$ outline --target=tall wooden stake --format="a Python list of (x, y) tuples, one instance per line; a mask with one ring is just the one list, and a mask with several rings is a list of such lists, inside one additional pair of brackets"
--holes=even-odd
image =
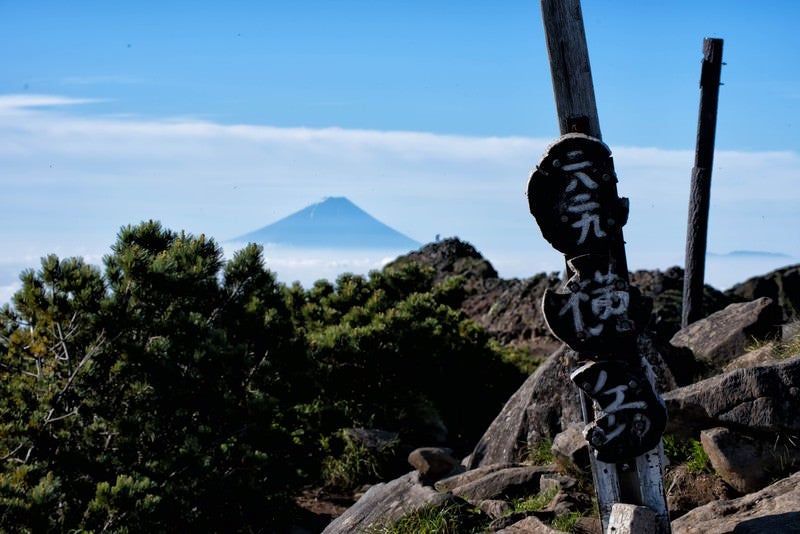
[(574, 133), (582, 133), (598, 139), (602, 139), (600, 129), (581, 8), (580, 0), (541, 0), (541, 7), (559, 124), (561, 134)]
[[(626, 455), (631, 443), (613, 445), (627, 425), (620, 423), (627, 416), (602, 402), (609, 402), (613, 390), (632, 395), (626, 406), (645, 405), (639, 414), (629, 415), (627, 433), (640, 422), (651, 420), (655, 429), (661, 412), (656, 405), (660, 402), (652, 387), (634, 386), (638, 382), (648, 382), (639, 373), (648, 366), (636, 351), (633, 323), (643, 315), (634, 303), (639, 294), (628, 285), (628, 272), (621, 228), (627, 219), (627, 200), (617, 198), (613, 163), (603, 147), (583, 22), (580, 0), (540, 0), (560, 130), (562, 139), (550, 148), (530, 179), (528, 192), (531, 209), (548, 241), (565, 254), (571, 296), (555, 294), (544, 297), (543, 310), (552, 330), (555, 324), (566, 336), (557, 336), (580, 353), (583, 358), (604, 360), (591, 362), (572, 373), (572, 379), (579, 385), (584, 418), (592, 447), (596, 444), (599, 458), (591, 455), (593, 475), (603, 529), (619, 524), (618, 518), (612, 521), (613, 504), (621, 502), (647, 507), (653, 518), (653, 532), (668, 534), (670, 529), (663, 479), (664, 460), (659, 430), (654, 440), (652, 430), (638, 434), (649, 448)], [(575, 333), (584, 319), (609, 321)], [(563, 241), (565, 229), (578, 229), (577, 241)], [(587, 301), (604, 308), (599, 317), (583, 307)], [(600, 337), (598, 330), (612, 339), (611, 350)], [(565, 189), (558, 189), (556, 177), (567, 180)], [(614, 331), (625, 339), (614, 344)], [(584, 134), (595, 140), (571, 136), (566, 134)], [(617, 367), (613, 353), (625, 362)], [(565, 340), (573, 334), (576, 344)], [(552, 201), (561, 206), (551, 210)]]
[(703, 317), (703, 297), (705, 262), (706, 255), (711, 183), (722, 59), (723, 39), (705, 38), (703, 45), (703, 59), (700, 83), (701, 94), (697, 135), (695, 162), (692, 174), (688, 220), (683, 295), (682, 328)]

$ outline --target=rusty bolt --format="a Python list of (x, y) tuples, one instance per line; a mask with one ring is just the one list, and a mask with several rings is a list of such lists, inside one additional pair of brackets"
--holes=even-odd
[(636, 436), (640, 438), (646, 434), (650, 427), (650, 422), (648, 418), (642, 414), (638, 413), (633, 416), (632, 433)]
[(628, 332), (632, 330), (633, 330), (633, 323), (629, 320), (621, 320), (620, 322), (619, 320), (617, 327), (617, 331), (622, 332)]

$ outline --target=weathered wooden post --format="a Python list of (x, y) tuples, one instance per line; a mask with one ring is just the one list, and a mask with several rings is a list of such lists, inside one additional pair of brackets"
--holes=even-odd
[(705, 38), (703, 45), (703, 58), (700, 83), (701, 93), (697, 133), (695, 163), (692, 173), (688, 218), (683, 295), (682, 320), (682, 328), (703, 317), (703, 304), (705, 260), (706, 255), (711, 183), (722, 59), (723, 39)]
[[(545, 238), (566, 257), (567, 280), (559, 292), (546, 292), (542, 308), (549, 327), (557, 337), (579, 353), (583, 364), (570, 374), (580, 391), (585, 423), (584, 433), (591, 448), (592, 471), (604, 530), (626, 524), (629, 531), (671, 532), (663, 482), (663, 454), (660, 439), (666, 424), (666, 409), (653, 387), (652, 371), (637, 349), (637, 337), (649, 317), (649, 304), (629, 282), (622, 230), (628, 215), (628, 201), (617, 194), (617, 180), (609, 148), (602, 142), (579, 0), (541, 0), (542, 11), (560, 128), (562, 136), (550, 146), (532, 174), (528, 184), (529, 206)], [(651, 513), (636, 513), (622, 504), (647, 507)], [(652, 522), (646, 529), (630, 523), (643, 520)]]

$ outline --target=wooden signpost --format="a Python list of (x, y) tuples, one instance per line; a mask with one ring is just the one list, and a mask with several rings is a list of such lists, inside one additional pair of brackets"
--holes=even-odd
[(703, 45), (703, 59), (700, 82), (701, 94), (696, 145), (695, 162), (692, 172), (687, 230), (682, 316), (682, 329), (704, 316), (703, 303), (705, 260), (707, 241), (711, 180), (714, 150), (720, 80), (721, 76), (723, 39), (705, 38)]
[(529, 179), (528, 188), (529, 207), (546, 239), (566, 257), (567, 280), (559, 292), (546, 291), (542, 310), (552, 332), (580, 355), (583, 364), (571, 372), (571, 379), (580, 390), (585, 425), (584, 434), (592, 450), (591, 461), (603, 531), (670, 533), (670, 527), (663, 481), (664, 458), (660, 440), (668, 418), (663, 402), (654, 390), (651, 368), (637, 350), (637, 337), (649, 317), (649, 304), (629, 282), (622, 229), (628, 217), (628, 200), (617, 196), (617, 180), (610, 151), (601, 138), (579, 0), (541, 0), (542, 11), (560, 128), (562, 136), (549, 147)]

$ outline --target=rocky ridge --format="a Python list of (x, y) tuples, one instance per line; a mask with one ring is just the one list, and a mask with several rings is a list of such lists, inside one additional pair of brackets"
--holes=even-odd
[[(710, 463), (700, 472), (687, 471), (685, 463), (668, 467), (666, 477), (673, 532), (800, 532), (800, 495), (796, 492), (800, 470), (800, 346), (797, 329), (800, 300), (800, 266), (792, 266), (744, 282), (723, 293), (707, 286), (704, 301), (707, 317), (681, 331), (679, 325), (683, 270), (631, 272), (631, 281), (655, 303), (648, 327), (638, 343), (657, 374), (657, 388), (665, 399), (670, 416), (667, 433), (674, 444), (697, 443)], [(551, 336), (539, 309), (544, 290), (562, 284), (558, 274), (541, 274), (526, 280), (503, 280), (474, 247), (456, 239), (446, 239), (397, 259), (396, 263), (415, 261), (433, 267), (437, 282), (452, 276), (462, 277), (467, 296), (461, 309), (504, 344), (518, 346), (544, 361), (513, 395), (468, 456), (459, 460), (447, 448), (431, 447), (412, 452), (408, 462), (415, 469), (399, 479), (373, 486), (349, 509), (327, 526), (325, 533), (361, 532), (398, 520), (429, 506), (478, 508), (490, 532), (557, 532), (555, 520), (568, 514), (580, 515), (571, 528), (573, 532), (599, 532), (599, 521), (591, 517), (591, 478), (587, 478), (588, 449), (582, 435), (577, 394), (568, 376), (578, 356)], [(515, 511), (515, 501), (547, 491), (550, 500), (536, 511)], [(554, 463), (533, 466), (533, 451), (551, 447)]]

